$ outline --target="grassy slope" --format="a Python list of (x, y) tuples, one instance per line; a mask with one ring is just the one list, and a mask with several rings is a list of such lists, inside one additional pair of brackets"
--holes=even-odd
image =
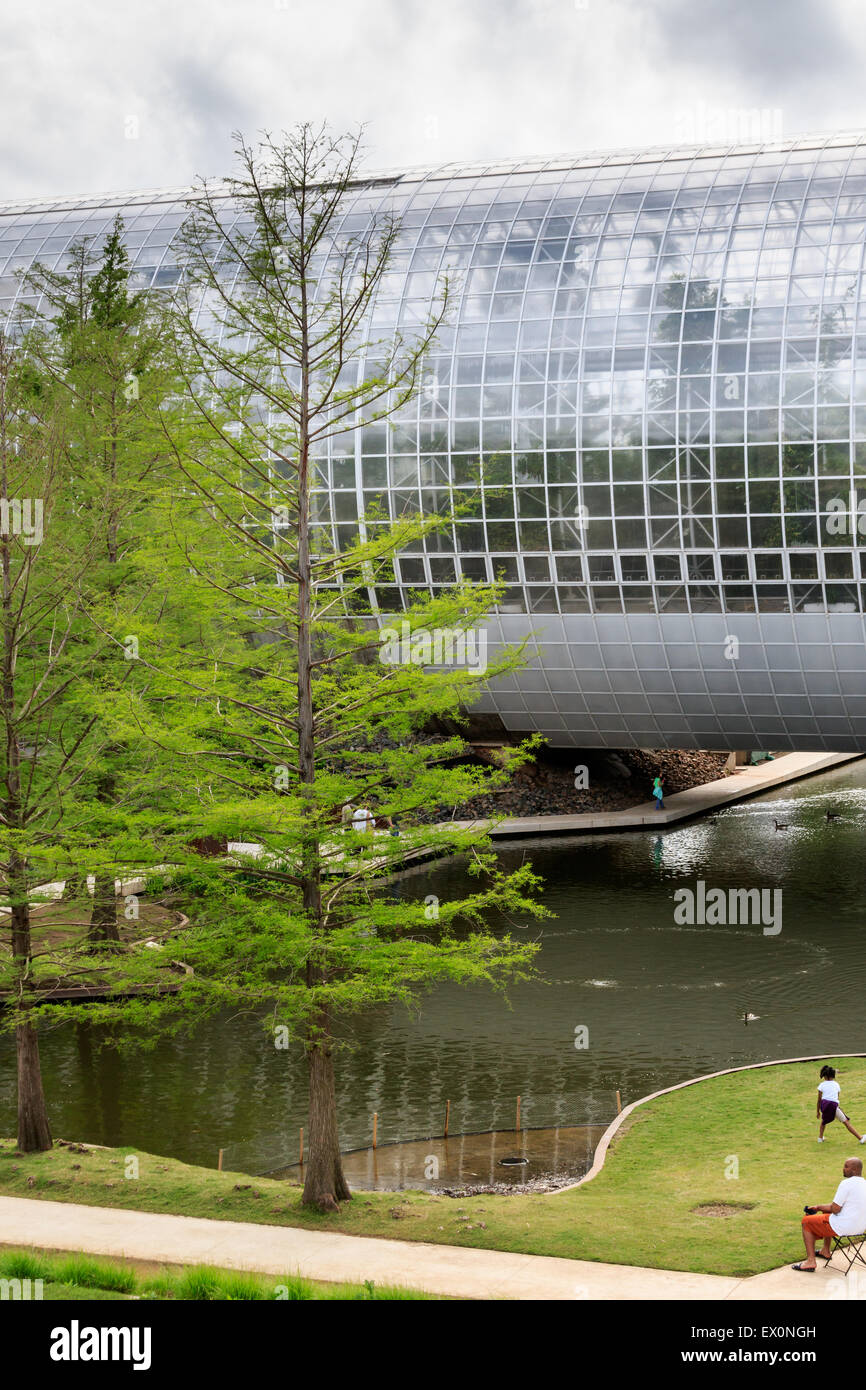
[[(140, 1179), (124, 1180), (123, 1157), (133, 1150), (89, 1150), (85, 1155), (64, 1147), (30, 1158), (15, 1157), (11, 1141), (0, 1141), (0, 1193), (308, 1228), (723, 1274), (747, 1275), (780, 1265), (800, 1254), (799, 1222), (804, 1202), (830, 1202), (846, 1155), (866, 1153), (838, 1122), (830, 1127), (825, 1145), (816, 1144), (815, 1099), (819, 1066), (811, 1063), (765, 1069), (720, 1078), (668, 1095), (637, 1111), (610, 1152), (601, 1174), (588, 1185), (562, 1194), (454, 1199), (418, 1193), (357, 1193), (337, 1217), (324, 1217), (301, 1207), (297, 1185), (192, 1167), (170, 1159), (140, 1154)], [(841, 1060), (842, 1107), (866, 1127), (866, 1060)], [(725, 1216), (695, 1215), (695, 1206), (724, 1203), (755, 1204)], [(740, 1176), (725, 1177), (735, 1156)]]

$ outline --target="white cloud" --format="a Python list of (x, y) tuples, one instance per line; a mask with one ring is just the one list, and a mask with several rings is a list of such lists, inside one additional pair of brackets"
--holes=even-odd
[(732, 112), (759, 108), (778, 111), (785, 132), (866, 124), (866, 98), (857, 77), (866, 41), (860, 0), (712, 0), (699, 7), (687, 0), (502, 0), (285, 0), (143, 0), (119, 7), (113, 0), (35, 0), (7, 15), (0, 69), (0, 198), (185, 184), (198, 174), (220, 174), (229, 167), (231, 128), (279, 130), (300, 119), (328, 119), (338, 128), (366, 121), (373, 167), (427, 164), (675, 141), (689, 110)]

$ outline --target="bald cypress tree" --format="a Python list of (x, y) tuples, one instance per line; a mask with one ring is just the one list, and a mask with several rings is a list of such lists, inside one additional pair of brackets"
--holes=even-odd
[[(255, 841), (262, 852), (226, 863), (210, 859), (183, 870), (197, 905), (183, 955), (195, 970), (177, 1008), (265, 1010), (304, 1049), (309, 1071), (309, 1149), (303, 1201), (330, 1211), (350, 1195), (341, 1165), (334, 1067), (339, 1020), (386, 1000), (406, 1001), (442, 979), (500, 987), (529, 970), (535, 946), (489, 926), (491, 912), (537, 911), (531, 869), (501, 874), (482, 829), (462, 826), (453, 817), (462, 802), (486, 787), (501, 785), (507, 773), (462, 764), (463, 738), (430, 738), (431, 716), (458, 716), (490, 676), (513, 665), (516, 653), (488, 665), (480, 650), (484, 615), (497, 600), (496, 587), (466, 584), (415, 600), (380, 632), (373, 603), (394, 579), (394, 562), (449, 518), (367, 510), (332, 543), (314, 481), (330, 446), (352, 454), (355, 431), (389, 421), (423, 389), (427, 353), (448, 310), (447, 284), (428, 322), (416, 331), (375, 337), (370, 314), (394, 254), (399, 225), (386, 214), (357, 235), (340, 231), (347, 196), (361, 177), (359, 140), (303, 125), (281, 140), (266, 139), (257, 151), (239, 141), (239, 173), (217, 190), (202, 186), (181, 236), (182, 294), (177, 307), (182, 369), (198, 439), (182, 436), (175, 455), (188, 484), (162, 534), (177, 536), (172, 592), (194, 600), (212, 637), (202, 644), (173, 642), (170, 608), (142, 646), (152, 682), (134, 717), (161, 747), (198, 806), (199, 830), (221, 841)], [(389, 875), (407, 856), (467, 853), (478, 886), (453, 903), (410, 903), (388, 889)], [(396, 820), (399, 834), (340, 831), (342, 805), (376, 806), (376, 825)]]
[[(25, 276), (25, 288), (41, 297), (41, 316), (28, 338), (28, 350), (37, 362), (62, 416), (68, 465), (79, 480), (81, 508), (99, 511), (99, 548), (88, 576), (87, 609), (103, 623), (110, 623), (113, 609), (123, 606), (122, 588), (139, 580), (132, 560), (171, 454), (166, 442), (161, 413), (176, 385), (169, 368), (166, 312), (155, 296), (133, 288), (123, 220), (118, 214), (105, 240), (89, 236), (71, 246), (66, 267), (52, 270), (37, 262)], [(119, 940), (114, 868), (109, 864), (95, 874), (90, 930), (90, 942), (116, 946)], [(118, 795), (118, 766), (129, 756), (123, 742), (105, 745), (89, 777), (96, 797), (110, 807)], [(83, 899), (87, 893), (80, 875), (72, 872), (67, 885), (67, 900)]]

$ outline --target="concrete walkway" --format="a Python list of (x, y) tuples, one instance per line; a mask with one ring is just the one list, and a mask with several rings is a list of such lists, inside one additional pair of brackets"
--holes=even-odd
[(361, 1283), (368, 1280), (466, 1299), (558, 1300), (822, 1300), (863, 1290), (844, 1287), (842, 1268), (823, 1268), (813, 1275), (797, 1274), (788, 1267), (745, 1279), (365, 1237), (292, 1228), (132, 1211), (13, 1197), (0, 1197), (0, 1243), (164, 1263), (207, 1264), (274, 1275), (275, 1280), (292, 1273), (323, 1281)]
[[(789, 753), (719, 779), (666, 797), (664, 811), (658, 811), (652, 801), (619, 811), (509, 818), (489, 826), (492, 838), (570, 834), (603, 830), (624, 830), (666, 826), (770, 790), (780, 785), (835, 768), (859, 759), (864, 754)], [(489, 823), (464, 821), (456, 823), (465, 828)]]

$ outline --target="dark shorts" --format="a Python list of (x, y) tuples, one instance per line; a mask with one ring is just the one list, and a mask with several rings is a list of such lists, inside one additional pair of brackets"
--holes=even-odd
[(828, 1101), (821, 1101), (821, 1120), (824, 1125), (831, 1123), (834, 1119), (838, 1119), (843, 1122), (847, 1122), (849, 1118), (842, 1109), (838, 1102)]

